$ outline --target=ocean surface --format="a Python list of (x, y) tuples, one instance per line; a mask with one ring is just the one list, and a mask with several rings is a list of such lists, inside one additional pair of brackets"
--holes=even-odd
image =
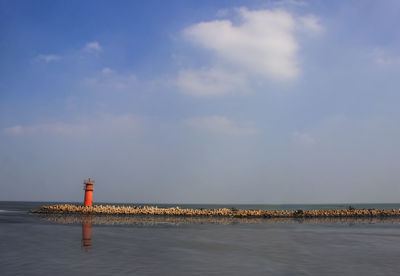
[[(0, 202), (0, 275), (261, 275), (400, 275), (400, 218), (292, 219), (185, 218), (171, 217), (67, 215), (35, 215), (27, 212), (32, 209), (53, 203), (43, 202)], [(222, 207), (244, 209), (321, 209), (346, 208), (349, 204), (317, 205), (184, 205), (156, 204), (160, 207), (180, 206), (182, 208), (218, 208)], [(372, 208), (399, 209), (400, 204), (350, 204), (358, 208)]]

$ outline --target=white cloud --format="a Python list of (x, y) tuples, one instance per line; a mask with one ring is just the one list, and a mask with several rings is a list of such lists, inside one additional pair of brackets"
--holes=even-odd
[(58, 122), (39, 124), (24, 126), (18, 125), (3, 129), (4, 134), (15, 136), (24, 136), (43, 135), (50, 136), (73, 137), (83, 137), (93, 135), (105, 135), (109, 134), (113, 135), (120, 134), (131, 134), (137, 131), (141, 125), (143, 119), (130, 114), (122, 115), (114, 115), (106, 114), (96, 118), (85, 118), (76, 123), (72, 123)]
[[(298, 35), (310, 34), (317, 35), (321, 34), (324, 30), (317, 17), (313, 15), (297, 16), (283, 9), (248, 10), (247, 8), (234, 9), (240, 20), (239, 24), (228, 19), (202, 22), (187, 27), (183, 32), (183, 36), (194, 44), (213, 54), (216, 61), (211, 64), (210, 69), (196, 68), (180, 70), (176, 83), (181, 92), (196, 96), (210, 96), (223, 95), (238, 91), (250, 90), (250, 84), (255, 80), (262, 82), (266, 80), (271, 80), (284, 82), (296, 80), (301, 72), (298, 62), (298, 56), (299, 42), (297, 41)], [(294, 1), (285, 1), (285, 5), (302, 5), (302, 2)], [(229, 11), (223, 10), (217, 16), (227, 16)]]
[(227, 118), (223, 116), (206, 116), (204, 117), (197, 117), (188, 119), (185, 121), (186, 125), (192, 128), (202, 131), (214, 134), (231, 135), (236, 135), (234, 136), (243, 135), (254, 135), (257, 131), (254, 126), (253, 122), (247, 122), (239, 124), (238, 123)]
[(243, 74), (237, 73), (229, 73), (219, 68), (212, 68), (210, 69), (188, 70), (181, 70), (179, 73), (176, 84), (183, 93), (188, 94), (194, 96), (201, 96), (210, 97), (223, 95), (237, 91), (242, 92), (246, 90), (246, 80)]
[[(245, 8), (236, 9), (242, 21), (242, 23), (235, 25), (229, 20), (218, 20), (198, 23), (189, 27), (184, 30), (184, 36), (194, 43), (201, 46), (206, 49), (211, 51), (217, 56), (229, 63), (237, 66), (240, 70), (278, 80), (291, 80), (297, 78), (300, 71), (298, 66), (297, 57), (298, 44), (295, 38), (296, 25), (299, 19), (288, 12), (280, 9), (276, 10), (255, 10), (251, 11)], [(318, 23), (315, 17), (309, 17), (301, 19), (307, 23), (308, 28), (317, 28)]]
[(113, 91), (127, 91), (134, 88), (137, 84), (137, 80), (136, 75), (132, 73), (120, 74), (114, 71), (107, 67), (100, 70), (102, 71), (96, 74), (96, 75), (91, 77), (85, 78), (84, 83), (87, 86), (93, 87), (100, 90)]
[(59, 61), (61, 58), (61, 56), (51, 54), (47, 55), (39, 54), (41, 55), (38, 55), (35, 59), (38, 61), (43, 61), (47, 63), (52, 62)]
[(89, 52), (95, 53), (100, 52), (102, 51), (102, 47), (101, 46), (97, 41), (92, 41), (94, 42), (90, 42), (85, 45), (84, 50), (84, 51)]

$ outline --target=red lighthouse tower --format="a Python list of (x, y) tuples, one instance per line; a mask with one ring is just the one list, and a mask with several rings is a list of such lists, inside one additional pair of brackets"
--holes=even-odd
[(85, 207), (89, 207), (93, 205), (93, 193), (94, 189), (93, 186), (95, 182), (94, 180), (91, 180), (91, 178), (88, 178), (88, 180), (85, 180), (84, 183), (85, 186), (84, 187), (85, 192), (84, 201), (84, 205)]

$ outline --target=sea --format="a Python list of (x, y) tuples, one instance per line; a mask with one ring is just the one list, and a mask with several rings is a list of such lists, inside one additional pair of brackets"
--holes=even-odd
[[(374, 218), (272, 219), (256, 218), (252, 219), (199, 217), (193, 218), (154, 216), (68, 215), (41, 215), (29, 213), (30, 210), (55, 203), (51, 202), (4, 202), (0, 203), (0, 275), (216, 275), (400, 275), (400, 218)], [(182, 208), (225, 208), (280, 210), (285, 209), (346, 209), (350, 204), (304, 205), (205, 205), (153, 204), (162, 207), (178, 206)], [(351, 204), (355, 208), (400, 209), (400, 204)]]

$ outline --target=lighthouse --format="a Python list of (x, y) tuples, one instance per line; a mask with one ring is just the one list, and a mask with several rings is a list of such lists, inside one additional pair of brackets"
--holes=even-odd
[(85, 207), (89, 207), (93, 205), (93, 193), (94, 189), (93, 186), (95, 182), (95, 181), (90, 178), (87, 179), (89, 180), (84, 180), (84, 188), (85, 192), (84, 201), (84, 205)]

